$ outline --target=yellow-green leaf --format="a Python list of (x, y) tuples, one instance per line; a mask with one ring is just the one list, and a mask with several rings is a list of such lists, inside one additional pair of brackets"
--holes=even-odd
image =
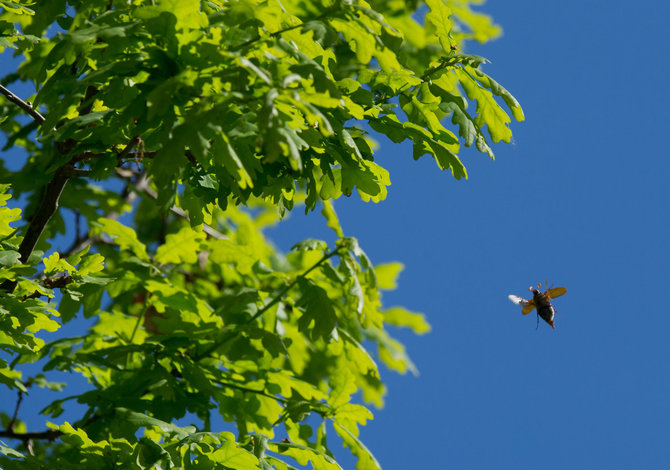
[(426, 3), (430, 11), (426, 15), (426, 20), (431, 23), (432, 23), (436, 30), (437, 37), (444, 51), (448, 54), (452, 53), (451, 48), (452, 44), (450, 36), (451, 36), (452, 23), (450, 18), (451, 14), (450, 8), (446, 6), (443, 0), (427, 0)]
[(190, 227), (184, 227), (179, 232), (172, 234), (166, 236), (166, 242), (157, 249), (155, 257), (156, 261), (163, 264), (170, 263), (176, 264), (181, 263), (193, 264), (196, 263), (198, 254), (201, 250), (201, 243), (205, 240), (206, 236), (204, 232), (195, 230)]
[(148, 260), (148, 257), (145, 245), (138, 240), (136, 232), (131, 228), (124, 225), (115, 220), (104, 218), (98, 218), (92, 230), (96, 234), (103, 233), (109, 236), (115, 244), (117, 244), (121, 250), (129, 250), (137, 257), (144, 260)]

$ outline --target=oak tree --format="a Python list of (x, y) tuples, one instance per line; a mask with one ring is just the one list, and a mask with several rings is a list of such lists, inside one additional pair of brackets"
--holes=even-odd
[[(1, 95), (0, 122), (5, 150), (21, 163), (5, 159), (0, 169), (0, 379), (2, 394), (0, 465), (4, 468), (101, 468), (286, 469), (311, 464), (314, 469), (339, 469), (327, 431), (334, 431), (357, 460), (357, 469), (377, 469), (379, 463), (359, 438), (359, 428), (373, 417), (368, 407), (381, 406), (385, 390), (377, 363), (401, 373), (414, 369), (402, 344), (392, 337), (388, 327), (407, 327), (420, 334), (430, 329), (422, 315), (382, 304), (382, 291), (393, 288), (400, 264), (375, 265), (339, 224), (332, 201), (346, 195), (377, 202), (385, 199), (391, 178), (375, 156), (375, 140), (411, 141), (413, 158), (427, 157), (455, 178), (468, 178), (459, 151), (470, 146), (492, 158), (491, 142), (511, 141), (510, 118), (524, 119), (514, 97), (483, 71), (484, 58), (463, 53), (466, 40), (485, 41), (501, 33), (488, 17), (473, 10), (468, 0), (225, 0), (0, 0)], [(310, 239), (297, 242), (288, 254), (280, 252), (262, 232), (295, 207), (320, 211), (334, 234), (332, 242)], [(43, 428), (26, 429), (32, 391), (40, 387), (62, 392), (42, 411)], [(89, 385), (72, 389), (53, 379), (81, 375)], [(84, 318), (92, 324), (84, 334), (74, 334)], [(72, 418), (75, 401), (84, 412)]]

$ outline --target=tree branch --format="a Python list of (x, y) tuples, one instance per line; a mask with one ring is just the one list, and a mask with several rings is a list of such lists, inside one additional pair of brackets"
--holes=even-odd
[[(75, 168), (68, 162), (57, 169), (52, 178), (45, 188), (43, 197), (37, 210), (31, 219), (24, 237), (19, 247), (20, 261), (25, 264), (28, 260), (34, 249), (47, 224), (58, 208), (58, 200), (67, 182)], [(17, 285), (17, 281), (11, 280), (6, 280), (0, 287), (0, 288), (8, 292), (12, 292)]]
[(25, 442), (31, 440), (38, 439), (42, 440), (43, 439), (52, 441), (58, 438), (62, 433), (58, 430), (50, 430), (38, 432), (17, 433), (9, 429), (0, 431), (0, 437), (4, 437), (9, 438), (18, 439)]
[(0, 92), (11, 102), (15, 104), (28, 113), (38, 124), (42, 124), (45, 120), (44, 116), (43, 116), (30, 104), (24, 101), (5, 87), (0, 84)]
[(58, 208), (58, 204), (59, 198), (69, 178), (67, 172), (72, 168), (68, 163), (57, 169), (51, 180), (47, 185), (45, 192), (39, 207), (33, 216), (23, 239), (19, 247), (20, 259), (21, 263), (26, 263), (46, 225)]

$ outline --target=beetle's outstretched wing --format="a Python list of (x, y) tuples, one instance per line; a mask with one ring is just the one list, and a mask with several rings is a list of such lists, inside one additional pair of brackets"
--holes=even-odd
[(531, 312), (535, 307), (534, 300), (527, 300), (515, 295), (509, 295), (508, 298), (514, 303), (522, 307), (522, 314), (527, 314)]
[(527, 304), (522, 308), (522, 312), (520, 312), (524, 315), (531, 313), (535, 308), (535, 304), (533, 299), (530, 299)]
[(514, 295), (509, 295), (508, 297), (510, 301), (511, 301), (517, 305), (524, 307), (525, 305), (529, 303), (529, 301), (518, 296)]
[(552, 299), (560, 296), (565, 294), (567, 290), (566, 289), (565, 287), (555, 287), (557, 288), (552, 288), (547, 291), (547, 292)]

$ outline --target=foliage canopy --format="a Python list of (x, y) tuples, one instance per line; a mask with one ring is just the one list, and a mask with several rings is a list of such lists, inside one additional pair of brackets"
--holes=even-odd
[[(302, 0), (79, 0), (0, 1), (0, 46), (20, 57), (20, 65), (2, 78), (0, 116), (6, 150), (20, 148), (28, 155), (24, 163), (0, 168), (0, 386), (19, 394), (16, 406), (1, 413), (0, 465), (4, 468), (103, 468), (286, 469), (310, 463), (316, 469), (340, 468), (326, 439), (327, 422), (355, 456), (359, 470), (379, 468), (379, 464), (359, 438), (359, 427), (373, 416), (361, 402), (381, 406), (385, 390), (376, 361), (402, 373), (415, 369), (402, 347), (385, 326), (408, 327), (420, 334), (430, 329), (422, 316), (400, 307), (383, 307), (380, 292), (394, 287), (400, 264), (373, 265), (355, 239), (345, 236), (330, 201), (357, 192), (365, 202), (385, 199), (390, 175), (375, 159), (372, 132), (396, 142), (411, 140), (415, 160), (427, 154), (457, 179), (468, 176), (458, 153), (462, 144), (494, 157), (489, 142), (511, 141), (510, 116), (522, 121), (522, 110), (511, 94), (481, 70), (482, 57), (460, 53), (464, 40), (487, 41), (500, 30), (465, 0), (388, 0), (336, 0), (310, 3)], [(298, 204), (310, 212), (319, 205), (336, 241), (303, 240), (283, 255), (263, 236), (263, 229)], [(20, 418), (19, 404), (30, 399), (30, 387), (63, 388), (46, 377), (54, 371), (77, 373), (89, 380), (89, 390), (57, 399), (43, 410), (46, 430), (28, 431)], [(53, 424), (74, 399), (87, 410), (73, 423)], [(96, 320), (86, 335), (71, 337), (67, 329), (82, 317)], [(37, 93), (24, 100), (8, 89), (17, 82), (32, 82)], [(24, 210), (7, 207), (10, 194), (25, 201)], [(21, 369), (35, 363), (44, 372), (26, 378)], [(221, 420), (234, 424), (221, 430)], [(453, 130), (443, 124), (450, 116)]]

